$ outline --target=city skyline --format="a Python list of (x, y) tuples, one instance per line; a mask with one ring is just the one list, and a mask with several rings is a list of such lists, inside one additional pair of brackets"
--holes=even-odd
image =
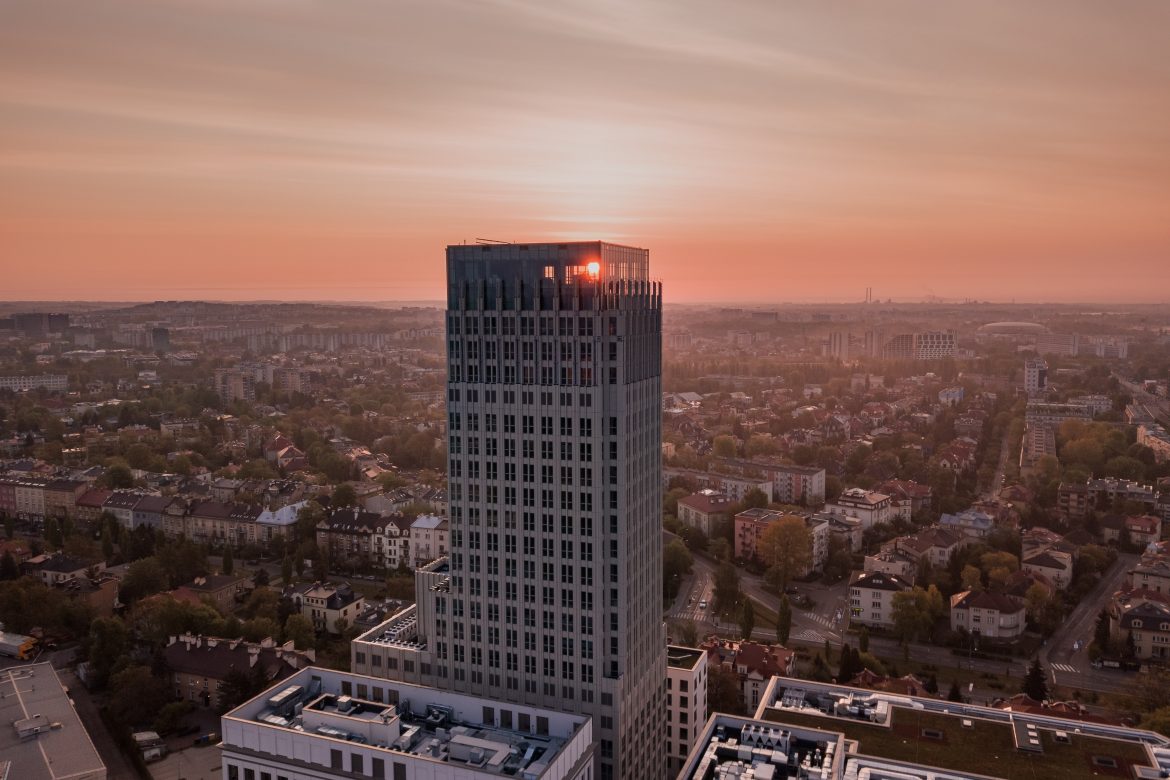
[(554, 9), (518, 2), (390, 7), (358, 2), (343, 17), (324, 5), (215, 4), (158, 6), (129, 0), (83, 9), (17, 3), (0, 38), (0, 245), (7, 300), (146, 300), (201, 297), (218, 299), (439, 300), (443, 270), (429, 261), (436, 247), (467, 239), (562, 241), (590, 236), (655, 249), (657, 276), (670, 281), (671, 302), (857, 301), (872, 286), (877, 298), (1163, 302), (1169, 285), (1170, 147), (1161, 118), (1170, 114), (1170, 68), (1160, 50), (1170, 11), (1160, 3), (1133, 3), (1120, 10), (1079, 3), (904, 4), (895, 9), (738, 5), (733, 11), (656, 3), (571, 5)]

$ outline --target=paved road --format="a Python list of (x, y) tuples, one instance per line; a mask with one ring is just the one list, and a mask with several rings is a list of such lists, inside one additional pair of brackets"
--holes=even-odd
[[(847, 599), (848, 585), (846, 580), (830, 587), (819, 583), (797, 583), (796, 587), (801, 593), (810, 597), (814, 603), (811, 609), (794, 608), (791, 639), (819, 645), (827, 639), (838, 645), (842, 639), (840, 631)], [(713, 611), (715, 571), (718, 564), (703, 555), (695, 555), (691, 576), (683, 582), (678, 595), (666, 614), (668, 619), (694, 621), (701, 634), (705, 630), (727, 628), (732, 624), (718, 620)], [(764, 579), (740, 569), (740, 589), (755, 602), (773, 612), (778, 609), (779, 598), (764, 589)], [(767, 634), (774, 640), (774, 633), (768, 629)], [(699, 606), (705, 602), (706, 609)]]
[(57, 669), (62, 683), (68, 687), (76, 709), (99, 754), (106, 766), (108, 780), (137, 780), (137, 774), (112, 737), (101, 718), (95, 700), (71, 670)]
[(1139, 556), (1135, 554), (1120, 554), (1111, 569), (1107, 571), (1098, 584), (1070, 614), (1049, 640), (1041, 655), (1051, 671), (1053, 681), (1062, 685), (1107, 692), (1118, 691), (1127, 685), (1131, 675), (1112, 670), (1094, 670), (1089, 661), (1087, 648), (1093, 637), (1097, 617), (1109, 597), (1120, 588), (1128, 571), (1137, 563)]
[(1000, 457), (998, 462), (996, 471), (991, 482), (987, 487), (983, 494), (983, 498), (987, 500), (994, 499), (1003, 485), (1008, 461), (1008, 458), (1012, 455), (1009, 451), (1010, 437), (1010, 431), (1005, 431), (1001, 445)]

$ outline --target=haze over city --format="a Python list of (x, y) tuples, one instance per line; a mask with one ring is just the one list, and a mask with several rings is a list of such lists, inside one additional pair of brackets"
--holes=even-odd
[(0, 25), (0, 780), (1074, 780), (1085, 777), (1170, 777), (1170, 0), (885, 0), (564, 0), (7, 0)]
[(8, 299), (437, 300), (443, 292), (442, 245), (480, 238), (525, 242), (601, 238), (651, 249), (669, 302), (860, 300), (869, 286), (877, 298), (1164, 302), (1170, 280), (1170, 113), (1169, 6), (1162, 2), (798, 3), (580, 2), (277, 3), (253, 1), (182, 3), (113, 0), (101, 3), (11, 2), (0, 35), (0, 294)]

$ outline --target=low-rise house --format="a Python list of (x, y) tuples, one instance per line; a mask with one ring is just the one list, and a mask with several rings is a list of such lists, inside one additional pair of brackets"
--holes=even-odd
[(1053, 582), (1046, 576), (1036, 571), (1026, 571), (1021, 569), (1011, 574), (1006, 581), (1002, 592), (1017, 599), (1026, 600), (1029, 592), (1033, 587), (1038, 585), (1043, 591), (1046, 596), (1050, 596), (1056, 592), (1056, 588)]
[(1043, 575), (1059, 590), (1064, 590), (1072, 582), (1074, 561), (1071, 554), (1054, 548), (1039, 551), (1023, 557), (1021, 565), (1023, 571)]
[(968, 509), (957, 514), (943, 513), (939, 521), (939, 525), (944, 528), (956, 531), (965, 536), (976, 539), (986, 537), (995, 527), (994, 518), (985, 512), (974, 509)]
[(163, 654), (170, 672), (175, 698), (206, 706), (224, 706), (221, 688), (233, 673), (243, 672), (254, 680), (272, 684), (313, 663), (315, 659), (313, 650), (296, 651), (291, 641), (279, 646), (270, 637), (254, 644), (240, 639), (225, 639), (186, 634), (172, 638)]
[(950, 611), (951, 629), (960, 630), (989, 639), (1013, 641), (1024, 633), (1026, 626), (1026, 610), (1023, 602), (1003, 593), (983, 590), (967, 590), (951, 596)]
[(1151, 515), (1129, 516), (1111, 515), (1100, 519), (1099, 524), (1103, 539), (1106, 543), (1129, 544), (1142, 547), (1158, 542), (1161, 537), (1162, 522), (1160, 518)]
[(42, 560), (33, 565), (34, 558), (29, 560), (26, 572), (35, 576), (43, 583), (51, 586), (61, 582), (83, 577), (100, 574), (107, 567), (104, 561), (90, 561), (63, 554), (44, 556)]
[(955, 530), (939, 526), (930, 526), (913, 535), (898, 537), (887, 544), (894, 549), (906, 555), (915, 557), (920, 561), (924, 560), (936, 568), (944, 568), (949, 565), (951, 559), (956, 552), (973, 543), (973, 539)]
[(118, 593), (121, 582), (117, 577), (101, 574), (90, 577), (87, 569), (87, 573), (76, 577), (56, 581), (53, 586), (66, 594), (70, 598), (88, 605), (93, 611), (94, 617), (112, 617), (118, 604)]
[(1153, 599), (1135, 599), (1129, 603), (1120, 605), (1116, 617), (1116, 628), (1113, 632), (1115, 641), (1128, 642), (1128, 637), (1133, 636), (1134, 653), (1137, 658), (1162, 660), (1170, 658), (1170, 605)]
[(857, 518), (860, 522), (863, 531), (889, 521), (892, 516), (892, 499), (888, 495), (859, 488), (851, 488), (842, 492), (836, 501), (825, 505), (825, 511), (831, 514)]
[(863, 571), (868, 573), (879, 572), (895, 575), (911, 583), (917, 579), (920, 560), (917, 556), (905, 554), (888, 545), (874, 555), (867, 555), (864, 560)]
[(1151, 553), (1142, 556), (1138, 563), (1127, 572), (1126, 584), (1128, 588), (1152, 591), (1158, 593), (1163, 593), (1170, 597), (1170, 558), (1162, 554)]
[(894, 594), (912, 589), (912, 582), (896, 575), (880, 571), (868, 572), (853, 572), (850, 582), (850, 624), (889, 628), (894, 626), (892, 611)]
[(196, 577), (193, 581), (176, 588), (172, 593), (176, 599), (189, 601), (195, 603), (210, 603), (222, 612), (227, 613), (233, 609), (238, 595), (242, 594), (246, 588), (247, 580), (229, 575), (218, 574)]
[(933, 492), (930, 486), (921, 484), (911, 480), (900, 480), (894, 479), (882, 482), (874, 487), (875, 491), (888, 495), (902, 507), (908, 507), (910, 514), (912, 515), (930, 511), (933, 505)]
[(353, 591), (352, 587), (347, 583), (335, 586), (331, 584), (314, 583), (301, 585), (293, 589), (290, 595), (293, 603), (300, 611), (302, 615), (311, 621), (317, 631), (325, 631), (334, 635), (342, 634), (345, 628), (353, 624), (364, 609), (364, 598)]
[(976, 465), (976, 444), (965, 438), (961, 438), (940, 447), (934, 457), (935, 462), (942, 468), (957, 472), (972, 471)]
[(449, 548), (449, 525), (446, 519), (433, 515), (420, 515), (411, 525), (409, 546), (410, 556), (416, 568), (446, 555)]
[(738, 675), (742, 690), (744, 706), (750, 709), (757, 707), (762, 696), (772, 678), (776, 676), (792, 676), (795, 668), (795, 652), (780, 645), (768, 645), (749, 640), (738, 641), (722, 639), (712, 636), (700, 645), (700, 649), (707, 653), (708, 667), (716, 665), (730, 669)]
[(710, 489), (705, 489), (691, 495), (678, 499), (678, 520), (687, 526), (698, 530), (709, 538), (714, 536), (721, 523), (727, 522), (730, 518), (730, 509), (735, 503), (729, 497)]
[(892, 677), (885, 675), (880, 675), (866, 668), (857, 674), (848, 684), (855, 687), (892, 693), (902, 696), (913, 696), (925, 698), (938, 698), (938, 694), (932, 694), (926, 689), (926, 682), (911, 674), (900, 677)]

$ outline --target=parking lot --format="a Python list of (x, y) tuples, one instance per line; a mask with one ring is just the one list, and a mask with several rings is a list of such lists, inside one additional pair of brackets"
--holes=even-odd
[(187, 747), (183, 750), (168, 754), (163, 760), (148, 765), (153, 780), (222, 780), (220, 749), (212, 745), (205, 747)]

